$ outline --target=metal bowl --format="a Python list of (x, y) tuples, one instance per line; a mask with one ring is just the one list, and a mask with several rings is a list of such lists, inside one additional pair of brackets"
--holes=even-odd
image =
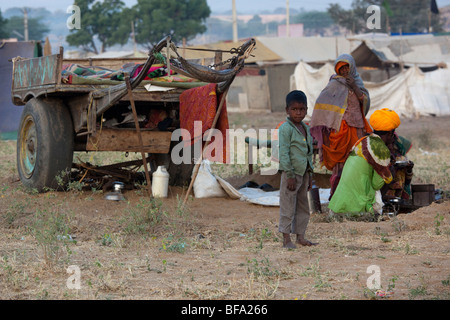
[(406, 160), (399, 160), (401, 161), (396, 161), (395, 164), (396, 167), (405, 167), (409, 165), (410, 163), (410, 161)]

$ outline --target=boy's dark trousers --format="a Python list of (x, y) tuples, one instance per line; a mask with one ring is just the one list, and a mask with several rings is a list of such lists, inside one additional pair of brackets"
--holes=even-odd
[(287, 185), (288, 178), (286, 172), (283, 171), (281, 175), (280, 192), (280, 209), (279, 232), (288, 234), (290, 233), (304, 236), (309, 222), (310, 216), (309, 206), (307, 194), (309, 183), (310, 175), (306, 174), (303, 176), (299, 175), (295, 175), (296, 183), (296, 187), (295, 191), (288, 190)]

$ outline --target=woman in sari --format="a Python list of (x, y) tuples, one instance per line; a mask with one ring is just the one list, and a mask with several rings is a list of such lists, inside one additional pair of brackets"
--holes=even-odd
[(370, 122), (374, 132), (360, 139), (351, 151), (343, 169), (342, 176), (333, 196), (328, 206), (331, 211), (335, 213), (381, 213), (382, 205), (381, 192), (377, 200), (376, 193), (386, 184), (390, 184), (393, 178), (390, 169), (392, 162), (391, 151), (387, 146), (393, 143), (395, 136), (395, 130), (400, 124), (400, 119), (395, 111), (388, 109), (382, 109), (374, 112), (370, 118)]
[(392, 143), (388, 147), (391, 152), (391, 157), (396, 163), (390, 168), (393, 176), (393, 181), (389, 184), (385, 185), (381, 190), (383, 201), (389, 201), (390, 199), (397, 198), (408, 200), (411, 196), (411, 183), (413, 176), (413, 171), (414, 163), (408, 159), (406, 155), (410, 150), (412, 145), (410, 141), (403, 137), (396, 134)]
[(331, 198), (338, 184), (342, 171), (345, 162), (351, 149), (358, 140), (367, 134), (373, 132), (365, 117), (369, 110), (370, 106), (370, 97), (356, 69), (355, 61), (351, 55), (347, 54), (343, 54), (336, 59), (335, 64), (335, 73), (330, 79), (328, 85), (324, 88), (316, 101), (310, 123), (311, 133), (318, 144), (320, 163), (332, 172), (330, 198)]

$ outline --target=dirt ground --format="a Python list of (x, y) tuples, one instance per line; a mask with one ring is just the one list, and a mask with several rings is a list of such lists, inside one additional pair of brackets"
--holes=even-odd
[[(325, 204), (322, 213), (312, 213), (306, 237), (319, 245), (292, 250), (282, 249), (278, 226), (279, 207), (266, 207), (228, 198), (188, 199), (185, 207), (179, 208), (186, 192), (186, 188), (170, 187), (169, 197), (161, 200), (161, 209), (165, 212), (156, 218), (150, 214), (151, 201), (142, 189), (124, 191), (125, 201), (105, 201), (105, 194), (96, 190), (51, 191), (38, 194), (23, 189), (15, 171), (15, 142), (0, 141), (1, 174), (0, 179), (0, 299), (96, 299), (136, 300), (140, 299), (189, 300), (225, 299), (292, 300), (362, 300), (369, 299), (416, 300), (431, 299), (448, 300), (450, 296), (450, 200), (434, 203), (408, 214), (402, 214), (376, 222), (328, 218)], [(399, 132), (414, 138), (416, 150), (422, 144), (421, 151), (410, 151), (418, 169), (418, 175), (413, 182), (428, 183), (440, 182), (435, 187), (450, 191), (449, 166), (449, 141), (439, 139), (448, 139), (450, 118), (421, 118), (403, 121)], [(230, 123), (241, 125), (250, 117), (255, 127), (272, 127), (274, 118), (284, 119), (284, 114), (258, 115), (230, 114)], [(236, 185), (255, 177), (241, 176), (227, 179)], [(439, 177), (425, 175), (425, 167), (437, 171), (437, 162), (440, 167)], [(378, 293), (371, 287), (372, 279), (378, 279), (382, 290)], [(65, 236), (51, 237), (52, 223)], [(432, 149), (425, 149), (427, 139), (438, 144)], [(437, 160), (423, 151), (439, 153)], [(145, 223), (137, 218), (143, 211), (146, 216)]]

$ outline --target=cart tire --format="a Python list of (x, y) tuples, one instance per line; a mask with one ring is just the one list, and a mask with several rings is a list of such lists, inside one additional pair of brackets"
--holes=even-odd
[(22, 113), (17, 140), (17, 166), (20, 179), (25, 187), (42, 192), (46, 191), (46, 189), (55, 189), (62, 188), (65, 183), (68, 179), (68, 174), (61, 174), (64, 172), (69, 172), (72, 166), (74, 143), (74, 136), (73, 125), (70, 113), (68, 109), (60, 99), (52, 98), (35, 98), (28, 101)]

